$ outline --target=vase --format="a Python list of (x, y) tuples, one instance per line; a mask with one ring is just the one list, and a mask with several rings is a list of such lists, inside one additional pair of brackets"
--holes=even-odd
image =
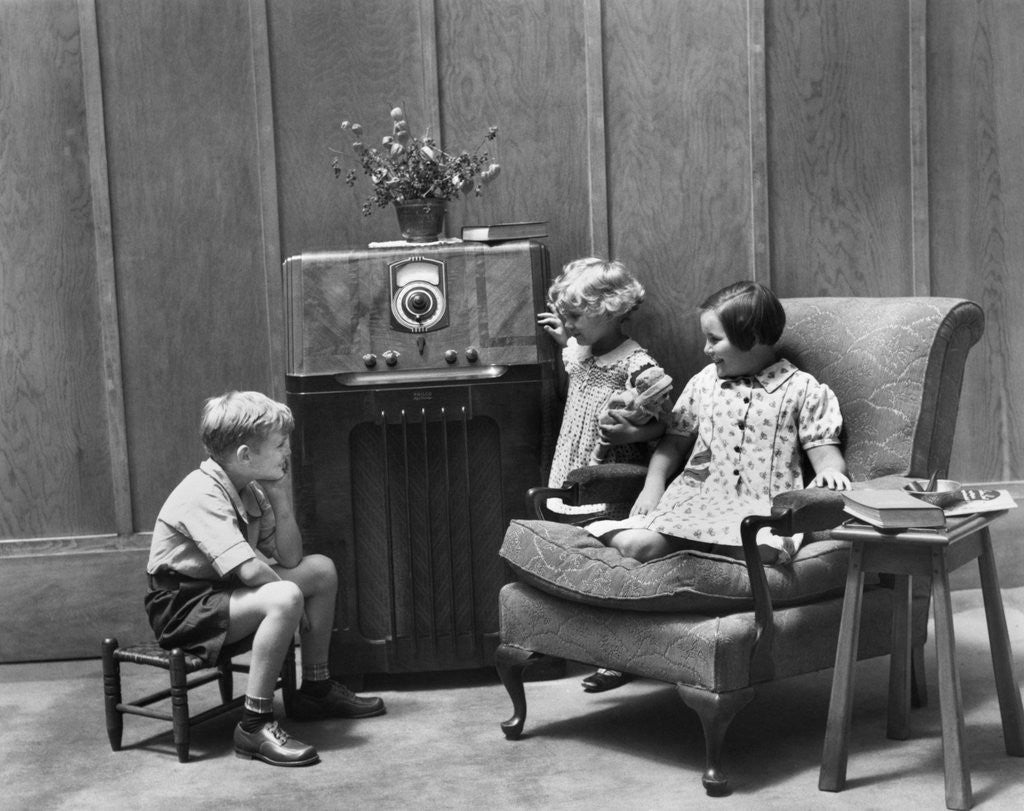
[(433, 242), (438, 240), (443, 229), (446, 212), (446, 201), (438, 198), (428, 198), (395, 202), (394, 206), (398, 220), (400, 232), (406, 241), (417, 243)]

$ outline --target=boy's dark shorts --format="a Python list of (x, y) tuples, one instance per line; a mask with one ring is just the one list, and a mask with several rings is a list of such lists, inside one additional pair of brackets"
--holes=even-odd
[(169, 650), (178, 647), (202, 658), (212, 665), (220, 662), (228, 628), (230, 593), (239, 586), (234, 580), (201, 580), (173, 573), (162, 572), (150, 577), (150, 589), (145, 598), (145, 606), (151, 626), (161, 647)]

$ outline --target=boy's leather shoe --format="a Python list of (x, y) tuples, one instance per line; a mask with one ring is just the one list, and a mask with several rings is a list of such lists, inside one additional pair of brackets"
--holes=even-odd
[(317, 697), (304, 692), (301, 688), (294, 693), (291, 703), (290, 717), (300, 720), (308, 720), (328, 718), (362, 718), (385, 714), (385, 706), (381, 697), (362, 697), (355, 694), (346, 686), (333, 681), (329, 691), (324, 697)]
[(319, 757), (315, 748), (294, 738), (282, 729), (275, 720), (265, 724), (255, 732), (247, 732), (238, 724), (234, 733), (234, 743), (236, 756), (245, 759), (256, 759), (272, 765), (283, 766), (307, 766), (319, 762)]

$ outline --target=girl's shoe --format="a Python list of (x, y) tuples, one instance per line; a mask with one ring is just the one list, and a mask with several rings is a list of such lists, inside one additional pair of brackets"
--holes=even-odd
[(582, 683), (584, 691), (592, 693), (603, 692), (617, 688), (631, 681), (635, 678), (632, 674), (624, 673), (617, 671), (602, 668), (589, 676), (583, 679)]

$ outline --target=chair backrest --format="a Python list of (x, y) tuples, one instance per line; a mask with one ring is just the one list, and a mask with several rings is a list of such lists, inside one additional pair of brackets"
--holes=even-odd
[(926, 477), (936, 471), (943, 477), (947, 475), (966, 358), (971, 347), (980, 339), (984, 329), (984, 313), (977, 304), (962, 299), (923, 297), (889, 298), (834, 298), (784, 298), (787, 326), (779, 347), (782, 355), (835, 390), (844, 415), (844, 450), (851, 476), (856, 481), (891, 475)]

